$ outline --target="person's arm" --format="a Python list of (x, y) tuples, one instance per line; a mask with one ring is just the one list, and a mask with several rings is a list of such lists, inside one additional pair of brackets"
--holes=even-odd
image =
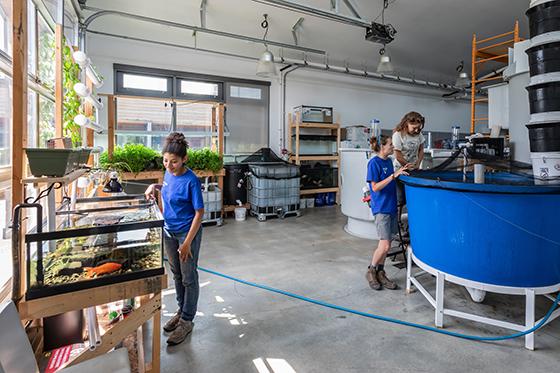
[(155, 191), (161, 191), (162, 185), (160, 184), (153, 184), (149, 185), (144, 194), (145, 194), (146, 199), (155, 199)]
[(400, 165), (404, 165), (408, 163), (407, 162), (404, 157), (402, 151), (400, 150), (395, 149), (394, 152), (395, 156), (397, 160), (400, 164)]
[(374, 192), (378, 192), (383, 189), (392, 181), (396, 179), (401, 175), (404, 174), (404, 175), (408, 175), (409, 174), (405, 171), (410, 168), (411, 164), (405, 164), (405, 165), (395, 172), (388, 177), (381, 181), (377, 182), (371, 181), (371, 185), (372, 189)]
[(184, 262), (189, 258), (192, 258), (191, 248), (191, 244), (193, 240), (201, 226), (202, 220), (204, 213), (204, 208), (200, 208), (195, 211), (195, 215), (188, 233), (184, 241), (179, 248), (180, 260)]
[(421, 144), (418, 151), (418, 158), (414, 166), (415, 169), (420, 169), (420, 166), (424, 157), (424, 151), (423, 144)]

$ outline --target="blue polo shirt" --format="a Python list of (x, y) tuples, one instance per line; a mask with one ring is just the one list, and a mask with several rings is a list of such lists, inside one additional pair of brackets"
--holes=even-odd
[(164, 228), (173, 233), (184, 232), (188, 232), (191, 226), (196, 210), (203, 208), (204, 206), (200, 182), (192, 170), (187, 169), (185, 173), (179, 176), (175, 176), (167, 171), (165, 173), (163, 184), (161, 191), (162, 195), (163, 206)]
[(396, 183), (393, 179), (386, 187), (376, 193), (372, 189), (371, 182), (379, 182), (389, 177), (394, 171), (392, 160), (388, 158), (386, 160), (376, 156), (368, 162), (367, 174), (367, 178), (366, 180), (370, 190), (371, 198), (371, 210), (374, 215), (380, 213), (393, 215), (397, 213), (397, 194)]

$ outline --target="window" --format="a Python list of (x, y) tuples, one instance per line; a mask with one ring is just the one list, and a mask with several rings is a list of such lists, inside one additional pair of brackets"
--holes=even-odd
[(123, 74), (123, 86), (124, 88), (165, 92), (167, 91), (167, 79), (163, 78), (159, 78), (139, 75), (129, 74)]
[(39, 140), (38, 147), (46, 147), (47, 140), (55, 137), (55, 105), (53, 101), (41, 95), (39, 97)]
[(211, 142), (212, 130), (212, 112), (213, 104), (203, 103), (181, 102), (180, 101), (176, 103), (176, 131), (183, 132), (188, 140), (190, 148), (197, 149), (206, 147), (210, 148), (212, 144)]
[(54, 90), (55, 76), (55, 37), (53, 32), (40, 14), (37, 21), (38, 28), (38, 74), (37, 74), (40, 81), (46, 86)]
[(129, 142), (140, 143), (156, 150), (161, 151), (166, 136), (171, 132), (173, 108), (171, 102), (163, 100), (154, 99), (132, 98), (117, 98), (117, 117), (116, 132), (117, 138), (116, 145), (123, 145)]
[(10, 278), (12, 273), (11, 260), (11, 242), (9, 239), (9, 231), (8, 227), (11, 214), (11, 152), (11, 122), (12, 118), (11, 114), (12, 88), (11, 79), (0, 72), (0, 288)]
[(27, 115), (28, 119), (27, 138), (27, 147), (37, 147), (38, 143), (38, 139), (37, 135), (38, 129), (38, 113), (37, 106), (38, 94), (29, 88), (27, 98), (28, 96), (28, 102)]
[(268, 146), (269, 126), (269, 87), (245, 84), (231, 83), (226, 83), (227, 90), (226, 101), (227, 108), (226, 115), (226, 122), (230, 135), (225, 138), (225, 154), (243, 154), (251, 153), (263, 147)]
[(231, 85), (230, 88), (230, 97), (235, 98), (241, 98), (248, 99), (261, 100), (262, 94), (262, 88), (247, 87)]
[(11, 44), (12, 35), (11, 30), (11, 17), (12, 13), (11, 4), (11, 0), (0, 0), (0, 50), (1, 50), (11, 56), (12, 51)]
[(28, 0), (28, 17), (27, 19), (29, 31), (28, 34), (28, 73), (32, 75), (36, 75), (36, 62), (37, 58), (36, 39), (35, 27), (36, 21), (36, 9), (34, 3)]
[(194, 80), (178, 79), (179, 84), (177, 97), (198, 100), (221, 100), (222, 94), (222, 83), (211, 82), (197, 81)]

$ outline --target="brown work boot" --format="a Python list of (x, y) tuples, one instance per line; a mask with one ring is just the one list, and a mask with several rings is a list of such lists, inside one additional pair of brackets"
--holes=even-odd
[(374, 290), (381, 290), (381, 284), (378, 279), (376, 275), (376, 272), (374, 267), (369, 267), (366, 273), (366, 278), (368, 282), (370, 287)]
[(381, 285), (387, 289), (392, 290), (398, 289), (398, 285), (394, 282), (388, 279), (384, 270), (381, 270), (377, 272), (377, 276), (376, 276)]
[(172, 332), (167, 341), (167, 344), (171, 345), (175, 345), (179, 344), (184, 341), (187, 336), (192, 330), (194, 325), (192, 321), (188, 321), (181, 319), (179, 319), (178, 323), (174, 331)]
[(167, 332), (171, 332), (176, 329), (177, 326), (179, 322), (181, 314), (181, 312), (179, 309), (176, 314), (168, 321), (167, 321), (163, 327), (164, 331)]

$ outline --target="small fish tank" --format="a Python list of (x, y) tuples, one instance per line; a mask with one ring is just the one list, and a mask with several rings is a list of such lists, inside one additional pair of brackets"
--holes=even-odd
[(143, 196), (117, 196), (115, 197), (102, 197), (77, 200), (75, 208), (57, 211), (56, 220), (56, 231), (28, 233), (25, 238), (27, 254), (27, 280), (28, 288), (25, 299), (33, 299), (75, 291), (163, 274), (163, 219), (158, 206), (154, 202), (145, 200)]

